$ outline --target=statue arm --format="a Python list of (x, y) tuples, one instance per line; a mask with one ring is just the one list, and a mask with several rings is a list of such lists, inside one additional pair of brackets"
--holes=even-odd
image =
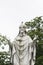
[(35, 62), (36, 56), (36, 41), (37, 37), (35, 36), (33, 40), (33, 59)]
[(13, 45), (12, 54), (13, 56), (16, 52), (16, 42), (14, 40)]
[(32, 50), (32, 45), (31, 42), (28, 49), (29, 55), (29, 60), (31, 60)]
[(12, 45), (11, 52), (10, 50), (11, 54), (11, 63), (13, 63), (13, 60), (15, 59), (13, 59), (16, 52), (15, 49), (15, 42), (13, 42)]
[(36, 56), (36, 38), (33, 39), (32, 50), (32, 58), (31, 63), (34, 65), (35, 64)]
[(32, 47), (33, 41), (29, 36), (28, 38), (28, 48), (29, 56), (29, 60), (31, 60), (32, 50), (33, 50)]
[(12, 48), (12, 43), (9, 43), (9, 53), (11, 56)]
[(33, 61), (35, 61), (36, 57), (36, 44), (34, 42), (33, 49)]

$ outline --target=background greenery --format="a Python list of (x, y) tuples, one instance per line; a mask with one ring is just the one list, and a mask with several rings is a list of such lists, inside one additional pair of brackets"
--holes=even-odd
[[(10, 54), (8, 53), (9, 51), (8, 52), (4, 51), (2, 52), (1, 50), (0, 55), (0, 65), (11, 65), (10, 58)], [(0, 35), (0, 46), (2, 49), (3, 51), (5, 47), (8, 43), (8, 46), (10, 46), (9, 43), (10, 45), (10, 40), (7, 39), (6, 36), (4, 36)], [(1, 45), (5, 44), (4, 45), (4, 46)]]
[(42, 20), (43, 17), (39, 16), (41, 17), (37, 17), (30, 21), (25, 23), (27, 27), (28, 31), (27, 30), (27, 34), (31, 36), (32, 40), (35, 36), (37, 37), (36, 42), (36, 49), (37, 47), (36, 52), (37, 50), (36, 55), (36, 64), (34, 65), (43, 65), (43, 18)]
[[(36, 41), (36, 49), (37, 47), (36, 52), (37, 50), (36, 55), (36, 64), (34, 65), (43, 65), (43, 18), (42, 20), (43, 17), (39, 16), (41, 17), (37, 17), (32, 20), (25, 23), (25, 25), (26, 25), (28, 30), (27, 31), (27, 35), (31, 35), (30, 36), (32, 39), (36, 36), (37, 37), (35, 43)], [(10, 55), (6, 52), (0, 52), (0, 65), (11, 65), (10, 59)], [(10, 40), (7, 39), (6, 36), (4, 36), (0, 35), (0, 47), (3, 43), (4, 45), (8, 44), (9, 45), (11, 43)], [(5, 47), (1, 48), (4, 49), (4, 48)], [(2, 43), (1, 44), (1, 42), (2, 42)], [(10, 45), (10, 47), (11, 47), (11, 46)]]

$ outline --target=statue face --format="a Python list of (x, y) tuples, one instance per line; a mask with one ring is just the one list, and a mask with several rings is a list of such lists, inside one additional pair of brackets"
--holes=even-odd
[(19, 27), (19, 31), (21, 36), (23, 36), (23, 35), (25, 32), (25, 28), (21, 27)]
[(22, 37), (25, 33), (26, 29), (26, 26), (22, 23), (24, 22), (22, 22), (19, 28), (19, 33)]

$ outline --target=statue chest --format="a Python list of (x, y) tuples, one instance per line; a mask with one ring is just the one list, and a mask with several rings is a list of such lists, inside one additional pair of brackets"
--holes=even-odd
[(28, 40), (22, 39), (18, 39), (16, 44), (15, 45), (17, 50), (22, 51), (28, 47)]
[(15, 44), (16, 50), (16, 54), (17, 54), (19, 58), (23, 58), (27, 53), (28, 49), (28, 39), (24, 39), (26, 38), (22, 39), (18, 39)]

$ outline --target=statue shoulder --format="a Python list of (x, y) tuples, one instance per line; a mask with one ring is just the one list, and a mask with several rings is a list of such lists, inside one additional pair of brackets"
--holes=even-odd
[(13, 42), (13, 46), (16, 42), (16, 37)]
[(16, 44), (20, 38), (21, 37), (17, 36), (16, 37), (13, 42), (13, 44)]
[(26, 34), (26, 38), (27, 38), (29, 43), (32, 43), (33, 41), (31, 37), (27, 35)]

